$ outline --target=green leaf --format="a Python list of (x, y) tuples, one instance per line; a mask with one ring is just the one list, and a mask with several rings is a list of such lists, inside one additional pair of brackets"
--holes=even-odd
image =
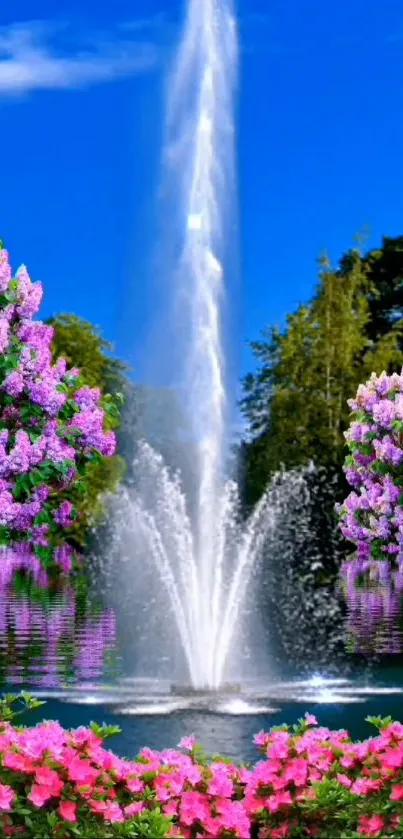
[(387, 728), (392, 724), (393, 720), (391, 716), (384, 717), (378, 716), (368, 715), (365, 719), (365, 721), (376, 727), (379, 730), (383, 730)]

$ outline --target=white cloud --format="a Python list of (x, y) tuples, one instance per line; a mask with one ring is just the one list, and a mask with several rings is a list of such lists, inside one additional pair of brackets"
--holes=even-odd
[[(84, 47), (83, 40), (73, 39), (66, 28), (45, 23), (29, 22), (29, 23), (0, 28), (0, 96), (25, 93), (35, 90), (78, 88), (112, 80), (119, 77), (135, 75), (146, 72), (155, 67), (159, 59), (159, 50), (153, 41), (132, 37), (122, 37), (122, 33), (106, 38), (99, 35), (86, 36)], [(65, 36), (62, 41), (60, 36)]]

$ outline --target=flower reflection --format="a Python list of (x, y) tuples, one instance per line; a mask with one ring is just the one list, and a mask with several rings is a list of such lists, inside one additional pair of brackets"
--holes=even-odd
[(348, 645), (354, 652), (365, 654), (400, 654), (403, 650), (403, 563), (396, 564), (393, 560), (356, 559), (345, 562), (341, 570), (341, 581), (347, 607), (347, 623)]
[(105, 662), (112, 658), (116, 647), (116, 633), (115, 616), (112, 610), (95, 608), (88, 601), (82, 577), (68, 575), (66, 571), (70, 566), (70, 551), (60, 551), (60, 556), (55, 558), (51, 569), (46, 572), (38, 558), (27, 547), (17, 551), (5, 549), (0, 550), (0, 677), (3, 683), (39, 685), (45, 687), (60, 687), (69, 682), (78, 682), (97, 679), (105, 675)]

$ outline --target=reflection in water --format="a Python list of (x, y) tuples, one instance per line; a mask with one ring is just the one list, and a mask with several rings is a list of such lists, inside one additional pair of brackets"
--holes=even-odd
[(56, 560), (48, 572), (43, 568), (39, 559), (28, 550), (15, 552), (2, 550), (0, 558), (0, 681), (18, 685), (26, 684), (50, 687), (60, 687), (68, 683), (85, 682), (107, 676), (112, 677), (115, 663), (116, 636), (115, 617), (112, 610), (96, 608), (88, 600), (84, 577), (64, 574)]
[[(68, 573), (72, 567), (71, 549), (62, 547), (46, 570), (38, 557), (27, 548), (16, 551), (0, 549), (0, 685), (35, 687), (45, 689), (96, 689), (108, 684), (116, 700), (122, 703), (122, 696), (115, 693), (120, 683), (121, 665), (117, 652), (117, 637), (115, 614), (112, 609), (105, 609), (89, 597), (87, 582), (83, 572)], [(403, 653), (403, 568), (388, 560), (354, 560), (345, 562), (341, 570), (341, 584), (347, 607), (347, 651), (367, 657)], [(315, 701), (329, 701), (325, 695)], [(145, 713), (142, 704), (138, 712)]]
[(348, 615), (347, 626), (348, 648), (355, 653), (368, 655), (375, 654), (400, 654), (403, 650), (403, 564), (397, 566), (392, 560), (365, 560), (353, 559), (343, 565), (341, 575), (343, 589), (346, 599)]

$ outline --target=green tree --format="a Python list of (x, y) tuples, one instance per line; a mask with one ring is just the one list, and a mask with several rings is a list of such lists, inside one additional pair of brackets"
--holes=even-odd
[[(335, 502), (345, 498), (347, 486), (342, 469), (345, 453), (344, 433), (349, 423), (348, 399), (354, 396), (359, 382), (365, 382), (373, 371), (401, 369), (403, 358), (403, 240), (384, 240), (380, 251), (372, 251), (364, 256), (356, 249), (351, 249), (333, 269), (326, 258), (320, 260), (318, 284), (312, 299), (287, 317), (284, 329), (265, 328), (260, 340), (252, 344), (257, 366), (256, 372), (247, 376), (243, 383), (243, 410), (249, 424), (249, 433), (241, 445), (244, 497), (247, 506), (257, 501), (273, 474), (283, 465), (287, 468), (304, 465), (312, 459), (317, 468), (307, 474), (310, 504), (301, 521), (297, 517), (288, 541), (281, 522), (280, 563), (275, 602), (270, 601), (273, 589), (273, 548), (266, 548), (262, 561), (268, 563), (270, 586), (262, 585), (262, 610), (273, 617), (275, 627), (285, 645), (283, 651), (291, 661), (301, 653), (293, 642), (292, 631), (294, 616), (298, 615), (299, 625), (314, 628), (313, 638), (321, 637), (321, 647), (331, 650), (335, 658), (337, 636), (328, 624), (341, 627), (342, 616), (338, 599), (332, 592), (340, 564), (348, 549), (336, 529)], [(305, 665), (306, 644), (298, 664)], [(301, 546), (300, 527), (308, 536)], [(283, 606), (292, 602), (291, 617)], [(287, 589), (286, 580), (293, 582)], [(285, 625), (280, 624), (286, 614)], [(324, 632), (326, 620), (329, 628)]]
[[(403, 315), (403, 236), (393, 237), (384, 237), (380, 248), (368, 251), (361, 259), (363, 268), (367, 273), (370, 284), (368, 295), (368, 300), (370, 315), (367, 326), (367, 333), (370, 340), (375, 342), (380, 338), (390, 333), (391, 329), (400, 329)], [(350, 270), (351, 261), (354, 257), (353, 251), (348, 251), (340, 261), (340, 272), (342, 276)], [(403, 339), (400, 335), (400, 345), (403, 349)]]
[[(52, 318), (47, 322), (54, 327), (53, 350), (54, 358), (65, 357), (70, 367), (79, 367), (84, 383), (91, 387), (99, 387), (102, 394), (110, 393), (114, 396), (127, 391), (131, 386), (127, 377), (129, 370), (125, 364), (113, 356), (113, 346), (103, 337), (99, 328), (74, 314), (61, 314)], [(74, 501), (80, 512), (80, 517), (71, 532), (74, 539), (82, 548), (86, 545), (89, 529), (101, 520), (104, 509), (102, 501), (103, 492), (114, 490), (122, 478), (125, 470), (124, 460), (118, 455), (112, 458), (100, 458), (98, 462), (89, 463), (85, 478), (86, 491), (79, 482), (74, 490)], [(119, 437), (120, 418), (108, 417), (109, 428), (113, 428)]]
[(243, 446), (246, 498), (254, 502), (264, 489), (272, 473), (283, 465), (288, 468), (305, 464), (311, 460), (321, 465), (339, 469), (343, 461), (344, 433), (348, 423), (349, 410), (347, 401), (370, 372), (401, 365), (403, 356), (400, 346), (401, 322), (392, 324), (389, 330), (370, 338), (371, 302), (376, 292), (370, 270), (358, 251), (349, 251), (349, 259), (344, 261), (342, 268), (332, 269), (326, 257), (320, 260), (319, 282), (313, 300), (288, 316), (284, 330), (269, 328), (264, 330), (261, 340), (251, 344), (257, 363), (257, 373), (247, 375), (243, 384), (244, 394), (242, 409), (249, 423), (250, 439)]
[(121, 392), (126, 386), (129, 369), (126, 364), (113, 356), (114, 346), (103, 337), (99, 328), (90, 322), (74, 314), (60, 314), (52, 318), (47, 322), (54, 328), (53, 351), (55, 358), (65, 357), (70, 366), (79, 368), (87, 384), (92, 387), (99, 387), (103, 393), (112, 393)]

